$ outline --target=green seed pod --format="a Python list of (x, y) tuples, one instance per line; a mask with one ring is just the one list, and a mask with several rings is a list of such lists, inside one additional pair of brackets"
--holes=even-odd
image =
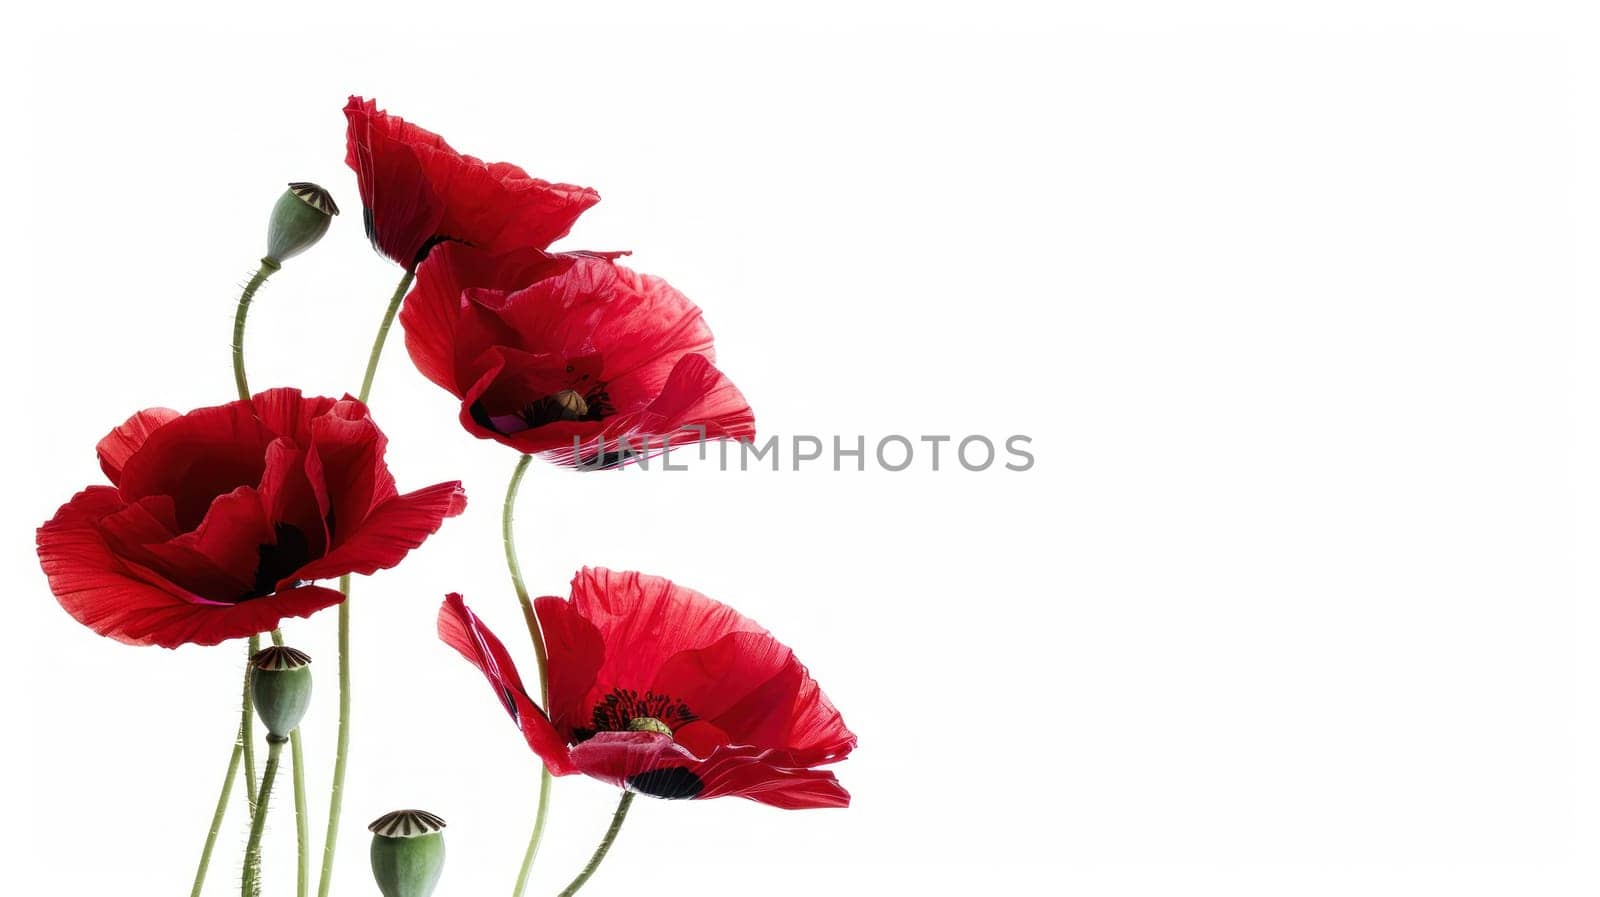
[(445, 827), (445, 821), (432, 813), (418, 810), (400, 810), (383, 815), (368, 826), (373, 835), (370, 853), (372, 872), (383, 897), (430, 897), (441, 875), (445, 854), (442, 831)]
[(308, 249), (319, 241), (329, 228), (331, 217), (340, 213), (329, 192), (315, 184), (307, 182), (292, 182), (274, 206), (269, 222), (267, 259), (278, 264)]
[(282, 646), (271, 646), (252, 655), (251, 692), (257, 714), (268, 730), (268, 740), (283, 741), (299, 725), (309, 706), (312, 686), (309, 655), (296, 649)]

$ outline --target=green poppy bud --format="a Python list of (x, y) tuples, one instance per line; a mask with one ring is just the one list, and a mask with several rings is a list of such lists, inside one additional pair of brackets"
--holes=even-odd
[(278, 264), (308, 249), (320, 240), (329, 228), (332, 216), (337, 215), (339, 211), (330, 194), (320, 186), (307, 182), (292, 182), (274, 206), (269, 222), (267, 259)]
[(251, 692), (257, 714), (267, 728), (269, 741), (284, 741), (299, 724), (309, 707), (312, 683), (309, 654), (284, 646), (271, 646), (251, 656)]
[(445, 827), (445, 821), (432, 813), (418, 810), (400, 810), (383, 815), (368, 826), (373, 835), (370, 854), (374, 878), (384, 897), (430, 897), (441, 875), (445, 854), (442, 831)]

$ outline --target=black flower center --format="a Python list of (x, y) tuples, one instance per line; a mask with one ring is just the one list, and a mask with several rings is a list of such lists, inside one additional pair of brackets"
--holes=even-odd
[(242, 596), (241, 600), (262, 597), (275, 593), (279, 582), (311, 561), (310, 546), (305, 534), (297, 527), (281, 522), (275, 525), (275, 543), (263, 543), (258, 548), (258, 563), (252, 588)]
[(704, 789), (704, 782), (694, 773), (684, 767), (666, 767), (637, 774), (628, 778), (626, 783), (629, 790), (655, 797), (672, 800), (683, 800), (696, 798)]
[(555, 423), (602, 420), (617, 412), (600, 377), (603, 365), (599, 355), (589, 355), (558, 362), (557, 366), (509, 369), (502, 373), (486, 392), (470, 406), (469, 413), (479, 425), (502, 435), (511, 435)]
[[(575, 730), (575, 741), (583, 741), (600, 731), (649, 731), (671, 737), (670, 732), (698, 719), (683, 701), (668, 695), (646, 690), (643, 694), (634, 689), (616, 688), (602, 698), (594, 707), (591, 714), (593, 728)], [(628, 790), (663, 799), (683, 800), (697, 798), (706, 786), (697, 774), (684, 767), (673, 766), (648, 770), (629, 777), (625, 783)]]
[(597, 385), (585, 391), (569, 388), (535, 398), (508, 414), (493, 414), (482, 401), (475, 402), (469, 409), (472, 417), (479, 425), (503, 435), (511, 435), (558, 422), (587, 421), (599, 421), (613, 413), (614, 409), (603, 386)]
[(699, 718), (682, 701), (663, 694), (647, 691), (642, 694), (632, 689), (616, 688), (594, 706), (591, 715), (592, 729), (579, 733), (584, 738), (601, 731), (652, 731), (640, 726), (636, 720), (656, 720), (672, 731)]
[(613, 411), (605, 387), (597, 385), (584, 391), (569, 388), (535, 399), (524, 406), (519, 415), (528, 429), (562, 421), (599, 421)]

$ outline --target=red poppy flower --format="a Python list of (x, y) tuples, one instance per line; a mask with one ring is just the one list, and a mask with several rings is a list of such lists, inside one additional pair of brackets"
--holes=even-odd
[(412, 269), (435, 244), (452, 239), (498, 252), (528, 246), (543, 248), (566, 234), (580, 214), (600, 200), (598, 193), (589, 188), (548, 182), (530, 176), (518, 166), (503, 162), (489, 163), (455, 152), (440, 136), (378, 109), (375, 102), (351, 95), (344, 111), (347, 118), (347, 165), (357, 173), (368, 237), (381, 255)]
[(91, 486), (74, 496), (37, 533), (38, 554), (54, 595), (70, 614), (96, 632), (129, 643), (173, 647), (187, 643), (208, 645), (273, 629), (284, 617), (303, 617), (342, 600), (339, 591), (312, 584), (317, 580), (392, 567), (466, 504), (459, 482), (446, 482), (400, 496), (384, 461), (386, 439), (359, 401), (302, 396), (297, 389), (273, 389), (241, 401), (181, 414), (163, 407), (137, 413), (98, 443), (99, 462), (114, 486)]
[(587, 467), (608, 467), (700, 438), (753, 439), (754, 412), (732, 382), (714, 366), (713, 336), (696, 305), (661, 279), (636, 273), (613, 262), (613, 256), (588, 253), (549, 254), (530, 249), (495, 256), (461, 246), (446, 245), (433, 252), (418, 271), (417, 284), (401, 313), (408, 351), (423, 374), (461, 399), (460, 421), (469, 432), (527, 453), (543, 453), (552, 461)]
[(482, 670), (529, 744), (556, 776), (579, 772), (636, 792), (673, 800), (738, 796), (785, 809), (848, 806), (849, 795), (831, 772), (814, 768), (846, 758), (857, 740), (799, 660), (763, 628), (726, 606), (659, 577), (585, 568), (573, 578), (570, 600), (541, 597), (534, 606), (549, 649), (549, 715), (541, 711), (523, 683), (505, 647), (466, 606), (459, 594), (448, 595), (438, 617), (440, 637)]

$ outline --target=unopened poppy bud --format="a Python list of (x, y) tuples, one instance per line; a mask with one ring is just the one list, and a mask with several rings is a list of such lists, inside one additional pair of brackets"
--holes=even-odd
[(267, 259), (278, 264), (308, 249), (320, 240), (329, 228), (331, 217), (340, 213), (328, 191), (315, 184), (307, 182), (292, 182), (274, 206), (269, 222)]
[(446, 822), (435, 814), (420, 810), (400, 810), (383, 815), (368, 826), (373, 835), (370, 855), (374, 878), (384, 897), (430, 897), (441, 875), (445, 854), (442, 832)]
[(299, 724), (309, 707), (312, 684), (309, 655), (296, 649), (282, 646), (271, 646), (251, 656), (251, 694), (257, 714), (267, 729), (269, 741), (284, 741)]

